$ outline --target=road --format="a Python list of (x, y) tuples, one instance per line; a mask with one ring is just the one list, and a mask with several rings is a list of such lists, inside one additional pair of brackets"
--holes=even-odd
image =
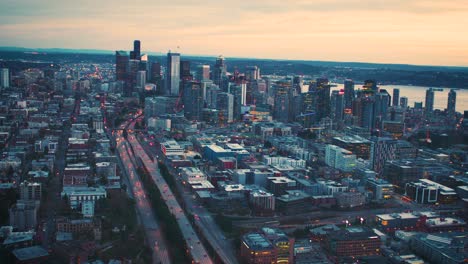
[[(130, 155), (128, 142), (123, 138), (121, 130), (116, 133), (116, 140), (117, 144), (116, 149), (119, 156), (128, 176), (129, 188), (131, 188), (140, 220), (145, 230), (147, 241), (153, 251), (153, 263), (171, 263), (170, 260), (167, 246), (164, 239), (162, 232), (157, 222), (151, 205), (140, 180), (133, 160), (134, 157)], [(121, 126), (125, 127), (127, 124), (125, 123)]]
[[(194, 263), (201, 263), (206, 264), (213, 263), (206, 250), (194, 230), (189, 220), (186, 216), (182, 208), (179, 204), (163, 177), (160, 174), (158, 167), (157, 160), (154, 161), (147, 155), (142, 146), (131, 129), (130, 128), (127, 138), (132, 147), (135, 154), (139, 156), (153, 179), (168, 207), (171, 212), (175, 217), (187, 245), (190, 254)], [(134, 126), (135, 121), (133, 121), (131, 127)]]
[(55, 223), (55, 219), (56, 213), (60, 210), (59, 206), (61, 203), (57, 202), (57, 199), (61, 199), (60, 192), (61, 194), (62, 179), (65, 166), (65, 159), (68, 143), (68, 139), (70, 132), (70, 125), (65, 125), (62, 131), (55, 157), (54, 170), (49, 173), (50, 181), (47, 187), (47, 196), (44, 205), (41, 205), (46, 209), (45, 222), (41, 225), (42, 229), (38, 231), (43, 233), (43, 237), (42, 244), (44, 248), (50, 248), (51, 243), (55, 240), (54, 236), (56, 227)]
[[(176, 186), (180, 194), (182, 194), (183, 202), (185, 209), (193, 215), (197, 216), (195, 223), (197, 227), (201, 230), (202, 234), (208, 242), (217, 253), (222, 261), (225, 263), (238, 263), (237, 258), (236, 259), (233, 245), (227, 240), (222, 231), (213, 219), (212, 215), (204, 206), (194, 199), (191, 191), (184, 187), (180, 178), (176, 178)], [(148, 145), (151, 141), (148, 137), (144, 137), (142, 141), (146, 151), (152, 155), (162, 157), (162, 154), (158, 148)]]

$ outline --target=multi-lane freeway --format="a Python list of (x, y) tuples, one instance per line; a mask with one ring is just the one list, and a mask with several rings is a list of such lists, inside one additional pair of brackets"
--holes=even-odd
[[(138, 175), (134, 162), (134, 158), (131, 154), (128, 143), (124, 138), (121, 131), (115, 132), (116, 142), (116, 150), (117, 150), (123, 165), (130, 184), (129, 188), (131, 188), (141, 223), (144, 228), (147, 241), (153, 252), (153, 263), (171, 263), (164, 237), (157, 222), (152, 208)], [(124, 123), (121, 128), (126, 128), (127, 123)]]
[[(180, 194), (182, 194), (183, 202), (185, 209), (196, 217), (195, 221), (195, 225), (201, 230), (202, 234), (208, 242), (217, 253), (222, 262), (227, 263), (238, 263), (233, 247), (229, 240), (224, 235), (222, 231), (213, 219), (212, 215), (206, 208), (193, 198), (193, 194), (189, 190), (185, 188), (180, 178), (176, 180), (176, 186)], [(148, 137), (143, 137), (141, 141), (142, 144), (150, 155), (162, 157), (163, 156), (159, 148), (155, 148), (147, 143), (151, 141)]]
[[(198, 237), (181, 207), (164, 179), (159, 172), (157, 160), (151, 159), (146, 153), (137, 138), (130, 128), (127, 138), (129, 143), (133, 149), (133, 152), (140, 157), (142, 162), (153, 179), (169, 209), (175, 217), (187, 245), (189, 254), (192, 258), (194, 263), (207, 263), (205, 264), (213, 263), (205, 248)], [(133, 121), (131, 127), (134, 126), (135, 121)]]

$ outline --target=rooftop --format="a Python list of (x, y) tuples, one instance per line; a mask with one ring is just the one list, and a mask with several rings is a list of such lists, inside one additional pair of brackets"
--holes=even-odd
[(269, 250), (273, 249), (273, 246), (270, 241), (265, 238), (262, 234), (256, 233), (251, 233), (243, 236), (243, 243), (249, 248), (253, 250)]
[(26, 261), (31, 260), (36, 258), (45, 257), (49, 255), (47, 251), (43, 247), (39, 246), (31, 246), (33, 247), (22, 248), (13, 250), (12, 252), (16, 258), (20, 261)]
[(426, 225), (429, 226), (433, 227), (437, 226), (441, 226), (460, 225), (465, 225), (466, 223), (462, 219), (454, 218), (446, 217), (448, 218), (433, 218), (426, 221)]

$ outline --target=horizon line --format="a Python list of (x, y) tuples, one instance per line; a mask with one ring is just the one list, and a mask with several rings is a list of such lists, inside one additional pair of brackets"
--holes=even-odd
[[(366, 64), (389, 65), (394, 65), (422, 67), (434, 67), (457, 68), (468, 68), (468, 65), (436, 65), (420, 64), (398, 63), (394, 62), (390, 63), (382, 62), (351, 61), (314, 60), (310, 59), (302, 59), (268, 58), (262, 58), (246, 57), (232, 56), (229, 58), (236, 59), (248, 59), (259, 60), (282, 61), (299, 61), (314, 62), (337, 63), (349, 63)], [(75, 51), (82, 51), (78, 53), (87, 54), (91, 54), (86, 52), (94, 51), (95, 54), (105, 55), (109, 55), (113, 54), (117, 51), (128, 51), (123, 49), (111, 50), (106, 49), (86, 48), (56, 48), (58, 47), (50, 48), (36, 48), (17, 46), (0, 46), (0, 51), (8, 51), (13, 52), (21, 50), (19, 49), (30, 50), (52, 50)], [(184, 56), (193, 57), (202, 57), (215, 58), (220, 55), (193, 54), (187, 54)], [(158, 56), (154, 54), (157, 54), (163, 56), (166, 54), (163, 52), (148, 51), (144, 51), (141, 53), (153, 56)], [(59, 52), (53, 52), (56, 53), (61, 53)]]

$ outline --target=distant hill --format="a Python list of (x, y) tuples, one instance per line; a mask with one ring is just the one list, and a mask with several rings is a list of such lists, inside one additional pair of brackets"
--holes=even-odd
[[(255, 61), (270, 62), (297, 63), (305, 65), (332, 68), (348, 68), (371, 69), (384, 69), (410, 71), (433, 71), (456, 72), (468, 72), (468, 67), (451, 66), (423, 65), (399, 64), (372, 63), (366, 62), (348, 62), (326, 61), (302, 60), (290, 60), (272, 59), (250, 58), (247, 57), (243, 58), (236, 58), (228, 57), (228, 60), (233, 62), (240, 61), (246, 61), (257, 62)], [(23, 52), (36, 52), (43, 53), (66, 54), (77, 54), (112, 55), (115, 51), (110, 50), (90, 49), (75, 49), (53, 48), (35, 48), (13, 47), (0, 47), (0, 51)], [(183, 57), (190, 58), (194, 58), (202, 60), (213, 60), (217, 56), (203, 55), (198, 55), (182, 54)], [(151, 52), (146, 51), (142, 52), (152, 56), (163, 56), (164, 54), (160, 52)]]

